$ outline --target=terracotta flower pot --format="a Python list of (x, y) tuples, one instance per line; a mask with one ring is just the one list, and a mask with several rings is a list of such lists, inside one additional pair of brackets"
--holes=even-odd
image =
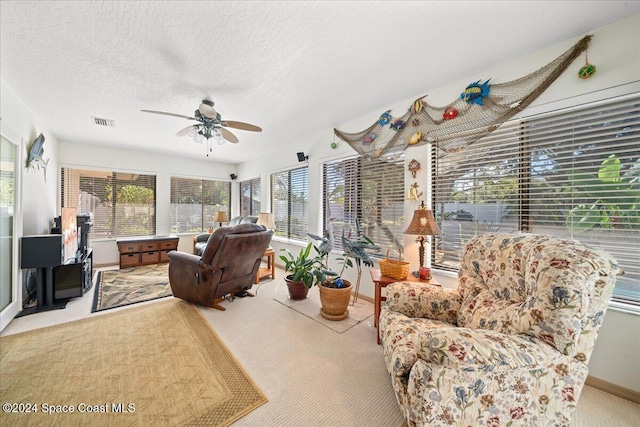
[(301, 300), (306, 298), (309, 291), (309, 288), (306, 287), (303, 282), (297, 282), (291, 280), (294, 275), (289, 275), (285, 277), (285, 281), (288, 287), (289, 295), (290, 299), (297, 300)]
[(348, 307), (351, 296), (351, 292), (352, 286), (350, 281), (344, 280), (345, 287), (339, 288), (332, 288), (319, 284), (320, 299), (322, 304), (321, 314), (325, 319), (337, 321), (345, 319), (348, 315)]

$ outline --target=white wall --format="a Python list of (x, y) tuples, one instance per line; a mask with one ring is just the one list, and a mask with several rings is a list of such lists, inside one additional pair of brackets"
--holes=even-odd
[[(23, 161), (18, 170), (20, 186), (19, 206), (15, 212), (23, 214), (17, 221), (16, 239), (23, 236), (49, 233), (50, 220), (54, 217), (57, 204), (56, 197), (58, 185), (56, 172), (58, 168), (57, 151), (57, 139), (42, 126), (40, 118), (29, 108), (22, 101), (2, 79), (0, 85), (0, 109), (1, 113), (0, 132), (18, 145)], [(29, 169), (25, 166), (28, 158), (28, 150), (34, 140), (41, 132), (45, 137), (43, 158), (48, 161), (45, 176), (45, 170)], [(21, 302), (26, 294), (23, 284), (26, 270), (17, 275), (18, 283), (13, 285), (16, 292), (16, 301)], [(19, 254), (14, 254), (15, 259), (19, 259)], [(15, 267), (19, 268), (18, 262)]]
[(57, 201), (56, 196), (58, 187), (57, 172), (58, 166), (57, 151), (58, 143), (55, 137), (47, 132), (41, 124), (40, 118), (19, 99), (8, 85), (2, 79), (1, 84), (1, 106), (2, 118), (0, 122), (3, 129), (7, 129), (22, 140), (23, 159), (27, 160), (28, 154), (27, 150), (35, 138), (42, 132), (45, 138), (43, 159), (49, 159), (46, 174), (46, 183), (44, 171), (40, 170), (27, 169), (26, 162), (20, 170), (22, 186), (23, 235), (49, 234), (50, 222), (56, 214)]
[[(590, 62), (597, 66), (597, 73), (589, 79), (584, 80), (577, 77), (577, 72), (584, 63), (584, 55), (580, 56), (539, 98), (519, 115), (524, 117), (622, 94), (640, 91), (640, 15), (636, 15), (589, 33), (594, 36), (588, 51)], [(321, 235), (321, 163), (329, 159), (352, 155), (356, 152), (344, 142), (334, 137), (332, 128), (302, 139), (291, 140), (289, 149), (279, 151), (268, 157), (243, 163), (238, 168), (239, 180), (255, 175), (256, 170), (262, 171), (262, 207), (269, 210), (269, 173), (297, 166), (296, 152), (303, 151), (309, 156), (309, 232)], [(640, 392), (640, 365), (638, 357), (640, 353), (640, 315), (610, 309), (607, 313), (601, 333), (590, 363), (590, 374), (595, 377)], [(446, 105), (455, 100), (470, 82), (491, 78), (493, 83), (506, 82), (526, 75), (542, 67), (570, 48), (586, 34), (581, 34), (570, 40), (466, 78), (438, 88), (428, 88), (426, 102), (436, 106)], [(422, 166), (415, 180), (425, 194), (428, 187), (429, 158), (427, 146), (407, 148), (406, 163), (415, 158)], [(341, 123), (334, 126), (344, 132), (356, 132), (366, 128), (377, 120), (382, 111), (372, 111), (370, 115)], [(418, 245), (412, 236), (405, 236), (405, 260), (409, 261), (413, 270), (418, 268)], [(371, 299), (374, 294), (374, 287), (367, 268), (363, 268), (360, 293)], [(302, 245), (274, 238), (272, 245), (277, 253), (284, 247), (296, 255)], [(456, 277), (450, 273), (435, 272), (434, 276), (446, 287), (456, 287)], [(390, 106), (393, 116), (401, 116), (415, 99), (408, 99)], [(407, 226), (419, 202), (405, 201), (405, 221)], [(405, 182), (407, 188), (414, 180), (407, 171)], [(355, 269), (350, 269), (347, 279), (356, 280)], [(329, 147), (334, 140), (339, 146), (334, 150)]]

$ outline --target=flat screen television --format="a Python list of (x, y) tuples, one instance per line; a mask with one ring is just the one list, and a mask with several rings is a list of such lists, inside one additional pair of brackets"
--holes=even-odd
[(74, 260), (78, 249), (78, 234), (76, 212), (76, 208), (62, 208), (61, 215), (61, 230), (64, 242), (64, 257), (65, 261)]

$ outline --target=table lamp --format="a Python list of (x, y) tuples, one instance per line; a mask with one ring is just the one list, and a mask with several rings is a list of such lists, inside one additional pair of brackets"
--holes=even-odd
[(263, 212), (264, 213), (259, 213), (257, 224), (262, 225), (264, 225), (267, 229), (271, 229), (271, 230), (275, 229), (274, 215), (273, 213)]
[(229, 220), (226, 211), (217, 211), (214, 218), (214, 222), (219, 222), (219, 226), (222, 227), (222, 223), (224, 222), (228, 222)]
[(407, 234), (419, 236), (415, 241), (420, 243), (419, 252), (419, 259), (421, 269), (424, 265), (424, 254), (425, 250), (424, 248), (425, 236), (438, 235), (443, 234), (437, 224), (433, 215), (432, 211), (426, 208), (423, 200), (420, 206), (415, 210), (411, 222), (405, 232)]

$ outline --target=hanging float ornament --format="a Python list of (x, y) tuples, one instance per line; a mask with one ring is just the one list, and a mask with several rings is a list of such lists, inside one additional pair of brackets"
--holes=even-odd
[(446, 120), (450, 120), (458, 116), (458, 111), (456, 108), (452, 107), (448, 107), (443, 114), (443, 118)]
[(414, 102), (410, 108), (410, 112), (414, 114), (419, 113), (422, 111), (425, 105), (424, 101), (421, 99), (419, 99), (415, 101)]
[(402, 130), (404, 128), (406, 124), (403, 120), (396, 120), (395, 122), (390, 125), (391, 129), (398, 131)]
[(362, 142), (364, 145), (368, 145), (372, 143), (374, 141), (377, 136), (377, 134), (373, 133), (369, 133), (363, 137)]
[(487, 97), (490, 90), (489, 79), (484, 82), (485, 83), (479, 84), (480, 80), (470, 84), (459, 97), (469, 103), (474, 103), (478, 105), (483, 105), (482, 99)]
[(422, 138), (422, 133), (420, 132), (415, 132), (409, 139), (409, 144), (412, 145), (413, 145), (419, 142)]
[(411, 173), (413, 178), (415, 179), (416, 177), (417, 171), (420, 170), (420, 164), (416, 159), (412, 159), (410, 163), (408, 165), (408, 169)]
[(380, 126), (384, 126), (391, 122), (392, 117), (390, 113), (391, 110), (387, 110), (386, 112), (381, 115), (378, 121), (378, 123)]
[(578, 73), (578, 76), (582, 79), (586, 79), (592, 76), (596, 71), (596, 66), (589, 63), (588, 60), (588, 53), (589, 52), (585, 51), (585, 66), (581, 67)]

